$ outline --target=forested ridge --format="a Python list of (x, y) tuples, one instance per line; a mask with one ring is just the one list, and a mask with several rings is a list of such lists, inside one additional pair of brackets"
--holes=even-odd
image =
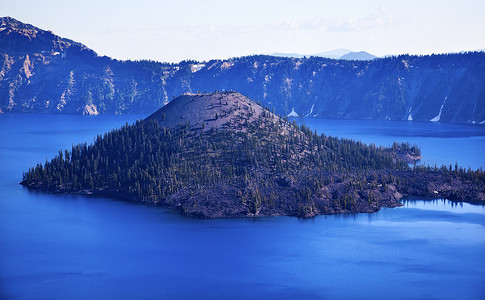
[[(403, 157), (419, 157), (420, 149), (414, 145), (394, 143), (390, 148), (378, 147), (351, 140), (319, 135), (304, 126), (299, 126), (275, 115), (270, 110), (253, 103), (245, 107), (239, 97), (235, 100), (235, 93), (216, 93), (200, 100), (198, 96), (186, 97), (187, 103), (199, 103), (204, 102), (211, 114), (227, 115), (222, 106), (215, 112), (209, 109), (215, 103), (236, 102), (241, 111), (232, 111), (234, 118), (220, 126), (210, 127), (219, 119), (205, 120), (204, 125), (187, 122), (171, 128), (163, 126), (163, 119), (149, 118), (96, 137), (93, 143), (73, 146), (71, 150), (60, 151), (54, 159), (38, 165), (24, 174), (23, 184), (28, 187), (58, 192), (83, 193), (101, 193), (126, 197), (133, 200), (178, 208), (184, 214), (203, 217), (218, 217), (260, 215), (292, 215), (306, 217), (321, 214), (376, 211), (380, 206), (396, 206), (401, 195), (409, 193), (420, 195), (446, 197), (459, 200), (478, 201), (484, 190), (485, 178), (483, 171), (464, 170), (458, 167), (410, 167)], [(234, 125), (234, 119), (241, 120)]]
[(200, 91), (235, 90), (274, 109), (279, 115), (287, 115), (293, 111), (301, 117), (314, 118), (329, 118), (430, 121), (485, 124), (485, 52), (476, 52), (417, 56), (407, 54), (364, 61), (338, 60), (321, 57), (309, 57), (297, 58), (256, 55), (219, 60), (200, 61), (188, 60), (177, 63), (166, 63), (151, 61), (124, 61), (98, 56), (96, 52), (79, 43), (57, 36), (52, 33), (7, 17), (0, 20), (0, 112), (60, 113), (71, 114), (108, 114), (149, 113), (181, 94)]

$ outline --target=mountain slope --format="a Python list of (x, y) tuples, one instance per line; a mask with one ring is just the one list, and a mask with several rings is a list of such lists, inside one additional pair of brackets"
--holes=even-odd
[(9, 18), (0, 18), (0, 111), (5, 112), (22, 112), (90, 114), (149, 113), (180, 94), (201, 91), (236, 90), (272, 108), (278, 114), (287, 115), (294, 109), (299, 116), (328, 118), (409, 120), (422, 121), (485, 123), (485, 53), (477, 52), (458, 54), (419, 56), (404, 55), (363, 61), (336, 60), (318, 57), (300, 58), (289, 58), (259, 55), (223, 60), (212, 60), (207, 62), (187, 61), (176, 64), (161, 63), (150, 61), (119, 61), (97, 56), (95, 52), (78, 43), (57, 37), (51, 33)]
[[(445, 197), (462, 201), (485, 202), (485, 174), (481, 171), (473, 171), (422, 168), (411, 169), (402, 157), (419, 157), (419, 148), (405, 144), (394, 144), (392, 148), (379, 148), (348, 140), (316, 135), (307, 128), (292, 124), (234, 91), (199, 95), (186, 95), (179, 97), (144, 120), (98, 137), (92, 145), (81, 144), (73, 147), (71, 151), (60, 151), (59, 155), (44, 165), (38, 165), (24, 174), (23, 185), (31, 189), (65, 193), (110, 195), (144, 203), (171, 207), (186, 215), (206, 218), (285, 215), (307, 217), (323, 214), (374, 212), (383, 206), (389, 207), (398, 206), (402, 194)], [(186, 115), (197, 112), (186, 122)]]
[[(200, 94), (188, 94), (177, 97), (177, 101), (172, 101), (165, 106), (148, 117), (147, 120), (156, 120), (160, 126), (171, 128), (175, 128), (178, 126), (188, 125), (195, 128), (202, 128), (206, 131), (212, 128), (223, 129), (229, 129), (231, 126), (242, 125), (240, 121), (244, 119), (244, 123), (254, 123), (263, 112), (262, 106), (256, 105), (246, 97), (238, 93), (228, 93)], [(235, 127), (231, 129), (238, 131), (240, 129)], [(275, 120), (279, 120), (279, 117), (274, 116)]]

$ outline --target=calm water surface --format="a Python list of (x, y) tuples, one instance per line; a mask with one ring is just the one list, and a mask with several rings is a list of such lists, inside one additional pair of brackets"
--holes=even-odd
[(377, 145), (388, 146), (392, 145), (393, 141), (406, 142), (420, 146), (422, 151), (423, 163), (431, 165), (447, 165), (451, 164), (454, 166), (456, 161), (462, 167), (476, 169), (481, 167), (485, 169), (485, 126), (468, 124), (453, 124), (426, 122), (391, 121), (351, 120), (335, 120), (305, 119), (302, 121), (298, 119), (299, 123), (303, 123), (319, 133), (340, 137), (344, 137), (356, 140), (360, 140), (368, 144), (373, 143)]
[[(164, 209), (137, 205), (111, 199), (30, 192), (18, 184), (24, 171), (37, 163), (53, 157), (60, 148), (70, 148), (72, 144), (92, 140), (94, 136), (144, 116), (93, 117), (42, 115), (0, 115), (0, 269), (0, 299), (179, 299), (250, 298), (287, 299), (304, 298), (327, 299), (485, 299), (485, 207), (439, 200), (408, 199), (401, 208), (385, 209), (373, 214), (322, 216), (307, 220), (285, 217), (272, 218), (200, 220), (183, 217)], [(306, 124), (320, 132), (388, 145), (395, 139), (419, 143), (427, 163), (458, 163), (476, 168), (485, 166), (485, 127), (463, 125), (367, 121), (309, 120)]]

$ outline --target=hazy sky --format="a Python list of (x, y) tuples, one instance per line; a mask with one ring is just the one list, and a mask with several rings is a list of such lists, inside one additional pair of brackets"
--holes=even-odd
[(204, 60), (274, 52), (291, 52), (309, 54), (342, 48), (354, 50), (364, 50), (379, 56), (404, 53), (421, 54), (452, 52), (485, 48), (485, 0), (362, 0), (358, 1), (350, 0), (317, 1), (305, 0), (241, 0), (237, 1), (223, 0), (136, 0), (132, 1), (116, 0), (81, 0), (77, 1), (59, 0), (0, 0), (0, 15), (12, 17), (82, 43), (95, 50), (98, 54), (120, 59), (146, 59), (175, 62), (186, 59)]

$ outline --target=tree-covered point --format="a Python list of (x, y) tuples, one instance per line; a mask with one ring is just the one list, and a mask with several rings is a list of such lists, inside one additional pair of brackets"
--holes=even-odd
[(186, 124), (171, 128), (163, 127), (155, 120), (139, 121), (97, 137), (91, 145), (84, 143), (62, 151), (53, 159), (30, 169), (25, 173), (22, 184), (32, 188), (61, 192), (86, 193), (100, 193), (122, 195), (139, 201), (175, 207), (185, 214), (204, 217), (218, 217), (255, 215), (286, 215), (309, 216), (320, 214), (375, 211), (381, 206), (395, 206), (402, 194), (412, 193), (421, 195), (442, 196), (464, 200), (483, 192), (485, 179), (484, 172), (451, 168), (410, 167), (403, 157), (407, 155), (414, 157), (421, 155), (416, 145), (394, 143), (390, 148), (362, 144), (362, 142), (316, 134), (307, 127), (289, 123), (264, 108), (262, 113), (250, 123), (241, 122), (240, 130), (234, 130), (237, 126), (210, 129)]

